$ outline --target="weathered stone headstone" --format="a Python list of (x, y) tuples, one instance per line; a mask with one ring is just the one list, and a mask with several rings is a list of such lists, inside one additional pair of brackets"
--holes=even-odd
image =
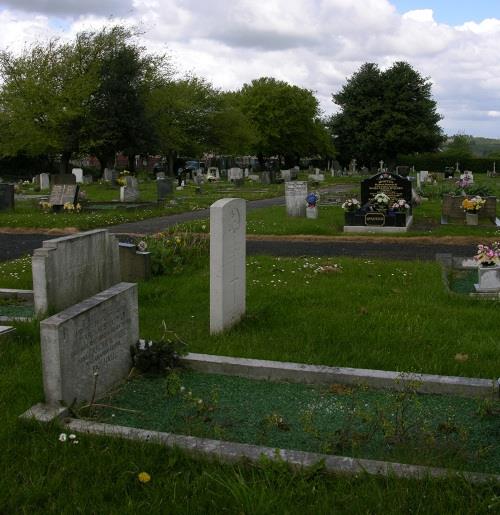
[(156, 178), (157, 180), (161, 179), (165, 179), (166, 175), (165, 177), (165, 172), (159, 172), (157, 173), (156, 174)]
[(158, 201), (164, 200), (169, 196), (173, 194), (173, 178), (165, 178), (163, 179), (159, 179), (156, 181), (157, 189), (157, 197)]
[(271, 184), (271, 176), (270, 172), (266, 171), (264, 171), (260, 173), (260, 180), (262, 184)]
[(50, 183), (52, 186), (57, 185), (65, 184), (67, 185), (76, 184), (76, 177), (72, 174), (54, 174), (50, 175)]
[(229, 198), (216, 201), (210, 208), (210, 334), (221, 332), (239, 321), (245, 312), (246, 306), (246, 201), (242, 199)]
[(306, 214), (306, 199), (308, 191), (307, 181), (297, 181), (295, 182), (289, 182), (285, 184), (285, 192), (287, 215), (294, 217), (304, 217)]
[(291, 171), (289, 170), (281, 170), (281, 178), (285, 181), (283, 182), (287, 182), (291, 181)]
[(361, 182), (361, 204), (363, 205), (372, 200), (377, 193), (385, 193), (390, 199), (391, 203), (395, 202), (400, 199), (404, 199), (409, 204), (411, 204), (412, 194), (411, 182), (407, 179), (391, 173), (384, 172), (375, 175), (372, 177)]
[(93, 182), (93, 176), (89, 174), (83, 176), (83, 184), (92, 184)]
[(237, 167), (233, 167), (228, 170), (228, 179), (229, 181), (233, 181), (239, 179), (243, 179), (243, 173), (242, 169)]
[(61, 402), (67, 405), (97, 399), (127, 377), (131, 367), (130, 347), (137, 343), (139, 336), (139, 328), (137, 302), (137, 284), (119, 283), (40, 322), (43, 378), (46, 404), (58, 406)]
[(81, 168), (73, 168), (72, 171), (72, 173), (75, 177), (77, 183), (83, 183), (83, 169)]
[(9, 184), (5, 183), (0, 183), (0, 210), (8, 210), (14, 208), (14, 185)]
[(116, 180), (118, 176), (118, 172), (116, 170), (112, 169), (105, 168), (104, 171), (103, 176), (103, 180), (107, 182), (111, 182), (113, 185), (116, 184)]
[(61, 207), (67, 203), (76, 204), (78, 200), (79, 185), (74, 184), (57, 184), (52, 187), (50, 194), (49, 203), (54, 207)]
[(118, 240), (105, 229), (99, 229), (74, 235), (43, 241), (43, 247), (34, 251), (32, 261), (34, 302), (36, 315), (42, 315), (50, 311), (60, 311), (93, 295), (112, 286), (120, 281), (120, 266)]
[(139, 194), (138, 183), (137, 178), (133, 176), (128, 175), (125, 176), (126, 184), (125, 186), (120, 187), (120, 202), (136, 202), (139, 198)]
[(48, 190), (50, 187), (50, 175), (47, 173), (41, 173), (38, 177), (38, 183), (40, 190)]
[(149, 279), (151, 275), (151, 253), (147, 251), (139, 251), (135, 244), (120, 242), (119, 244), (121, 280), (125, 282), (136, 282)]

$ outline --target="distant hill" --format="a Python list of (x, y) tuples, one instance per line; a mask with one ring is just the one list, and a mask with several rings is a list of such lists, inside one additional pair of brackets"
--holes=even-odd
[[(487, 157), (494, 153), (500, 155), (500, 139), (484, 138), (482, 137), (466, 136), (468, 140), (470, 150), (475, 156), (480, 157)], [(447, 141), (442, 145), (442, 149), (444, 152), (453, 139), (453, 137), (449, 137)]]

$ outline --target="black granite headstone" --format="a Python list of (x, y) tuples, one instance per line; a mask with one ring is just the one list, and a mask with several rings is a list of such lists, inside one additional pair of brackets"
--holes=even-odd
[(0, 210), (6, 210), (14, 208), (14, 185), (9, 184), (5, 183), (0, 183)]
[(64, 184), (68, 185), (72, 185), (76, 184), (76, 176), (72, 174), (54, 174), (50, 176), (50, 182), (51, 186), (58, 185), (62, 185)]
[(371, 201), (377, 193), (385, 193), (390, 199), (391, 203), (395, 202), (400, 199), (404, 199), (407, 203), (411, 205), (412, 195), (412, 191), (411, 182), (406, 178), (394, 174), (383, 172), (366, 179), (361, 182), (361, 200), (362, 206)]

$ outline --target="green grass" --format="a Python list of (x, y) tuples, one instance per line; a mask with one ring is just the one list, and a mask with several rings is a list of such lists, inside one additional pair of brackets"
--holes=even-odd
[[(107, 423), (172, 433), (280, 448), (406, 463), (496, 474), (500, 474), (500, 447), (498, 440), (500, 429), (500, 403), (494, 401), (435, 395), (417, 395), (412, 384), (403, 392), (376, 391), (365, 388), (348, 388), (338, 385), (326, 387), (252, 380), (238, 377), (187, 371), (181, 371), (167, 376), (142, 376), (129, 381), (103, 401), (107, 408), (93, 407), (92, 418)], [(89, 409), (80, 415), (89, 416)]]
[[(0, 513), (108, 513), (112, 514), (161, 513), (212, 514), (229, 513), (262, 514), (384, 513), (452, 514), (495, 513), (500, 507), (500, 488), (492, 485), (471, 485), (459, 479), (418, 481), (376, 478), (362, 474), (352, 477), (324, 474), (319, 467), (306, 471), (294, 471), (282, 464), (261, 463), (257, 467), (246, 464), (225, 465), (154, 445), (79, 434), (77, 445), (57, 441), (60, 430), (57, 426), (20, 422), (17, 417), (32, 405), (43, 400), (38, 324), (19, 323), (17, 334), (0, 338), (0, 404), (2, 411), (0, 437), (2, 478), (0, 490)], [(288, 298), (289, 291), (269, 286), (270, 280), (282, 279), (282, 272), (272, 271), (272, 265), (289, 270), (277, 261), (258, 257), (249, 268), (249, 315), (243, 324), (224, 337), (208, 338), (208, 271), (203, 261), (180, 274), (140, 284), (140, 294), (142, 334), (159, 330), (158, 321), (165, 318), (170, 326), (189, 341), (192, 350), (227, 353), (321, 363), (335, 361), (335, 354), (347, 346), (332, 332), (328, 341), (321, 338), (330, 316), (337, 320), (343, 297), (335, 282), (346, 274), (350, 260), (343, 260), (344, 273), (324, 276), (328, 286), (325, 291), (302, 273), (295, 286), (302, 286), (296, 297)], [(428, 289), (422, 275), (427, 269), (439, 283), (437, 268), (426, 264), (422, 272), (412, 278), (411, 293), (418, 291), (418, 282), (435, 296), (436, 311), (421, 297), (410, 304), (407, 319), (393, 319), (385, 328), (413, 320), (411, 327), (431, 330), (428, 343), (420, 341), (417, 333), (403, 346), (406, 354), (429, 352), (444, 345), (444, 367), (473, 375), (485, 375), (481, 360), (491, 359), (491, 369), (498, 371), (498, 351), (493, 347), (496, 340), (496, 310), (493, 305), (453, 300), (443, 313), (442, 304), (449, 302), (438, 286)], [(367, 303), (366, 294), (378, 294), (376, 301), (389, 296), (384, 307), (406, 305), (392, 287), (404, 290), (403, 277), (378, 279), (382, 265), (365, 265), (354, 261), (348, 298), (351, 338), (360, 342), (369, 332), (363, 318), (384, 318), (377, 314), (377, 302)], [(468, 350), (453, 342), (452, 334), (432, 332), (431, 324), (448, 315), (448, 328), (465, 316), (461, 329), (469, 323), (475, 332), (485, 320), (480, 339), (488, 335), (489, 354), (477, 339), (471, 344), (470, 362), (452, 366), (455, 349)], [(0, 287), (29, 288), (29, 273), (22, 261), (1, 265)], [(392, 364), (388, 358), (394, 349), (387, 334), (380, 338), (390, 345), (378, 345), (381, 362)], [(375, 281), (365, 286), (353, 279), (362, 267), (370, 269)], [(279, 330), (285, 325), (296, 327), (291, 339), (289, 326), (283, 337), (269, 325), (281, 320)], [(136, 474), (146, 470), (152, 477), (151, 483), (139, 484)], [(298, 306), (302, 314), (299, 322), (291, 321), (290, 314), (296, 312)], [(237, 341), (248, 330), (253, 335), (242, 344)], [(368, 347), (374, 340), (372, 336), (366, 348), (368, 354), (376, 353)]]
[[(272, 185), (264, 188), (260, 185), (254, 185), (246, 182), (242, 188), (235, 188), (232, 184), (226, 183), (202, 185), (202, 195), (196, 194), (194, 185), (190, 185), (183, 189), (175, 192), (173, 197), (164, 203), (133, 209), (121, 209), (117, 206), (112, 206), (108, 209), (90, 210), (85, 209), (79, 213), (50, 212), (45, 213), (40, 210), (37, 200), (16, 201), (15, 211), (0, 211), (0, 227), (58, 228), (73, 227), (83, 230), (136, 221), (183, 212), (207, 208), (218, 199), (226, 197), (238, 197), (250, 200), (255, 200), (277, 196), (283, 193), (283, 185)], [(110, 202), (119, 200), (119, 190), (108, 185), (93, 184), (84, 186), (89, 202)], [(141, 197), (140, 201), (156, 202), (156, 185), (153, 181), (140, 184)]]

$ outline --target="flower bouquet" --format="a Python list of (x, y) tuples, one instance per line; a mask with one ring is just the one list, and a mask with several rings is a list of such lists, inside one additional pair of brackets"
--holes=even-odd
[(494, 242), (490, 245), (479, 244), (477, 247), (477, 253), (474, 258), (481, 266), (485, 267), (489, 267), (497, 265), (500, 261), (500, 242)]
[(403, 199), (399, 199), (391, 206), (391, 210), (395, 212), (406, 212), (410, 207), (408, 203)]
[(347, 212), (352, 212), (357, 211), (360, 207), (360, 202), (355, 198), (350, 198), (352, 199), (347, 199), (342, 205), (341, 207)]
[(390, 200), (389, 196), (384, 193), (381, 192), (376, 194), (373, 199), (372, 204), (377, 211), (383, 211), (387, 210), (388, 206), (389, 206)]
[(480, 209), (486, 204), (486, 200), (480, 196), (476, 196), (469, 199), (465, 198), (462, 202), (462, 207), (466, 213), (473, 214), (477, 214)]

